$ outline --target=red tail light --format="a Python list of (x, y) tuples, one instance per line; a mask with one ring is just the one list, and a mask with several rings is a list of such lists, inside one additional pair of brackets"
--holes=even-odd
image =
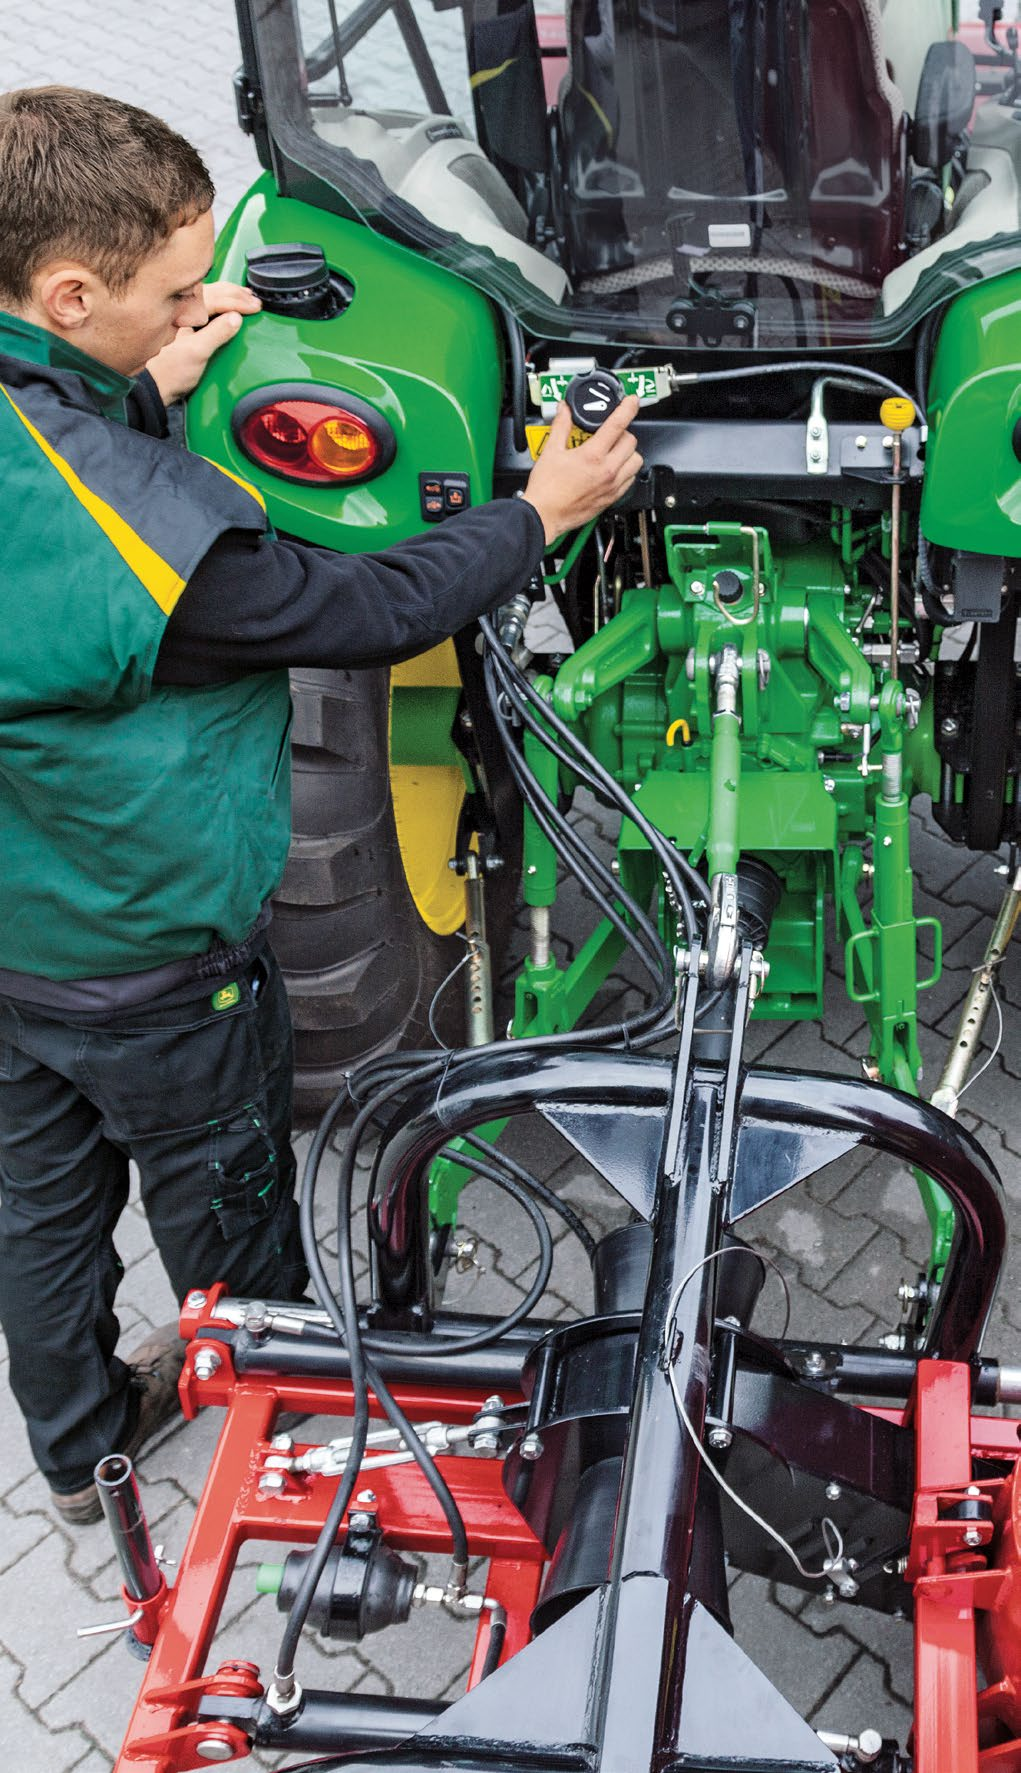
[(289, 385), (258, 389), (240, 402), (233, 416), (233, 431), (245, 455), (268, 471), (298, 483), (324, 486), (349, 484), (373, 478), (391, 463), (396, 450), (394, 435), (387, 421), (366, 403), (339, 390), (310, 385)]

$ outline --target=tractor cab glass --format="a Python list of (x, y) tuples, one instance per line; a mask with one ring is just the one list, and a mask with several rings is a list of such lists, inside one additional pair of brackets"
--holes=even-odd
[(954, 0), (568, 0), (561, 15), (514, 0), (250, 0), (248, 58), (267, 114), (263, 148), (285, 193), (342, 209), (456, 270), (509, 306), (525, 324), (551, 337), (791, 349), (894, 341), (955, 289), (1014, 262), (1021, 228), (1010, 110), (1013, 70), (995, 62), (978, 85), (973, 47), (955, 38)]

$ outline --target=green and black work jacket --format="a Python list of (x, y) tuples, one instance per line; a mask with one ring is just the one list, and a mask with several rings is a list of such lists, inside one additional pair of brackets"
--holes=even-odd
[(0, 967), (58, 982), (140, 972), (243, 941), (281, 877), (289, 841), (288, 682), (285, 670), (261, 670), (228, 681), (186, 687), (153, 683), (154, 668), (165, 629), (194, 569), (223, 533), (263, 534), (267, 519), (259, 497), (216, 467), (126, 423), (131, 383), (35, 326), (0, 314), (0, 471), (3, 477), (0, 693)]
[(153, 388), (154, 426), (137, 430), (142, 389), (35, 327), (0, 313), (0, 444), (6, 517), (0, 549), (4, 631), (0, 667), (0, 993), (62, 1010), (104, 1010), (176, 989), (181, 977), (216, 977), (264, 925), (267, 901), (281, 879), (289, 839), (288, 666), (365, 667), (421, 653), (522, 589), (540, 565), (545, 541), (539, 515), (526, 500), (490, 501), (378, 553), (348, 556), (272, 535), (257, 496), (215, 466), (150, 433), (164, 418)]

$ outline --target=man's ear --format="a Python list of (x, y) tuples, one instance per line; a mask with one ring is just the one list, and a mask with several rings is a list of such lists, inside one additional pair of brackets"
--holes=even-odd
[(35, 281), (32, 304), (43, 317), (46, 327), (61, 333), (75, 333), (92, 318), (106, 291), (105, 285), (94, 271), (75, 261), (64, 261), (41, 270)]

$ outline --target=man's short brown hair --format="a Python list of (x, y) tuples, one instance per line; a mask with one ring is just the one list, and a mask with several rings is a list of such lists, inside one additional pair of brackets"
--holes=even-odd
[(102, 95), (57, 85), (0, 94), (0, 303), (22, 306), (30, 299), (33, 276), (47, 263), (64, 258), (77, 260), (98, 274), (115, 296), (125, 289), (141, 265), (180, 228), (210, 209), (215, 191), (198, 151), (161, 120), (140, 109)]

